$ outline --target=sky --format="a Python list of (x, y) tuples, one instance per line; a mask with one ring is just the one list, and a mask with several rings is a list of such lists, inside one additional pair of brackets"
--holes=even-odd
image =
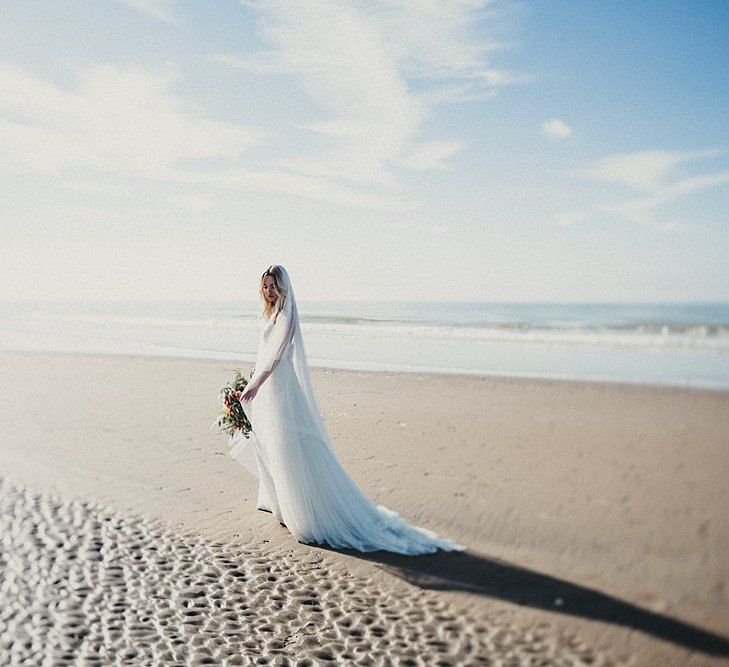
[(729, 2), (617, 1), (612, 2), (437, 0), (305, 1), (82, 0), (15, 2), (0, 4), (0, 299), (255, 299), (261, 272), (276, 262), (287, 267), (298, 299), (462, 301), (728, 301), (729, 294)]

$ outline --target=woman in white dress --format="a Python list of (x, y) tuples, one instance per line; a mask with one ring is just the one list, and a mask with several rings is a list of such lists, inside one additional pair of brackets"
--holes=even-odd
[(431, 553), (441, 549), (448, 551), (463, 550), (465, 546), (438, 536), (433, 531), (409, 524), (395, 512), (384, 506), (373, 504), (356, 485), (339, 461), (329, 440), (313, 389), (302, 338), (298, 311), (289, 276), (283, 265), (271, 265), (260, 277), (260, 295), (264, 303), (262, 316), (263, 322), (254, 373), (247, 386), (238, 396), (252, 426), (251, 439), (237, 436), (229, 453), (259, 478), (258, 508), (272, 513), (302, 543), (327, 544), (335, 548), (353, 548), (363, 552), (382, 550), (411, 555)]

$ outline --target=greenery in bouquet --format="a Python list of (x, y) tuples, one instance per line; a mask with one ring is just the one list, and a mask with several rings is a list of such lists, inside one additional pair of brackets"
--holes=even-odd
[(255, 369), (252, 369), (247, 379), (238, 368), (234, 379), (225, 386), (220, 392), (219, 396), (222, 406), (216, 423), (219, 428), (230, 436), (233, 436), (238, 430), (244, 437), (249, 438), (252, 428), (239, 400), (238, 393), (244, 390)]

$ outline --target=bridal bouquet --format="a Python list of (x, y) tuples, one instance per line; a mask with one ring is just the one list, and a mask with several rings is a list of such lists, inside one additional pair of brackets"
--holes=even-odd
[(235, 378), (225, 386), (220, 392), (219, 397), (222, 407), (217, 419), (213, 426), (217, 426), (224, 432), (231, 436), (235, 435), (238, 430), (243, 437), (249, 438), (252, 427), (244, 411), (238, 398), (238, 392), (242, 391), (247, 385), (249, 380), (253, 373), (254, 369), (252, 369), (248, 379), (237, 368)]

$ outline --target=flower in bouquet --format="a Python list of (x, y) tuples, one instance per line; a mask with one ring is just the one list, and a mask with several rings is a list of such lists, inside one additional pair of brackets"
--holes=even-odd
[(221, 403), (221, 410), (213, 427), (217, 426), (231, 437), (238, 433), (244, 437), (249, 438), (252, 429), (251, 425), (238, 397), (239, 393), (244, 390), (255, 369), (250, 370), (252, 371), (247, 379), (238, 368), (234, 379), (223, 387), (219, 394), (219, 399)]

